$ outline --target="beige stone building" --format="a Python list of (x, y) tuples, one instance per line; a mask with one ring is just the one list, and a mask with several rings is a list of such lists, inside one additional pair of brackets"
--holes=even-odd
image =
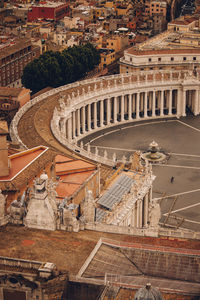
[(168, 29), (164, 32), (146, 41), (124, 51), (124, 56), (120, 60), (120, 73), (130, 73), (134, 71), (161, 70), (165, 70), (198, 69), (200, 64), (200, 37), (199, 28), (200, 26), (199, 19), (193, 18), (182, 17), (179, 19), (175, 20), (168, 24)]

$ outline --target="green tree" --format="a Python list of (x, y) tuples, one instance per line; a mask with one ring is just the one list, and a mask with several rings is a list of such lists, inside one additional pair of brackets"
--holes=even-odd
[(76, 81), (84, 77), (86, 73), (92, 70), (95, 66), (99, 64), (100, 60), (100, 56), (99, 52), (92, 44), (88, 43), (88, 44), (81, 46), (74, 46), (64, 50), (62, 53), (58, 52), (48, 51), (46, 52), (38, 58), (27, 64), (23, 71), (22, 80), (22, 84), (27, 88), (31, 89), (33, 93), (34, 93), (48, 86), (55, 87)]

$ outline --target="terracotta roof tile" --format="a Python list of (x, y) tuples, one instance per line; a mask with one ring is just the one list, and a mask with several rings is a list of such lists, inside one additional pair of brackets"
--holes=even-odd
[(14, 88), (4, 87), (0, 87), (0, 97), (6, 97), (13, 96), (15, 97), (19, 95), (24, 89), (25, 88)]
[(78, 191), (82, 184), (92, 175), (94, 171), (84, 171), (86, 172), (77, 173), (66, 175), (62, 175), (60, 176), (59, 183), (56, 189), (56, 191), (58, 195), (59, 198), (69, 197), (73, 195), (76, 191)]
[(42, 153), (46, 151), (48, 149), (45, 147), (38, 147), (34, 149), (30, 149), (26, 151), (25, 151), (9, 156), (11, 165), (10, 172), (11, 173), (7, 176), (0, 176), (0, 183), (1, 181), (5, 181), (12, 180), (19, 172), (23, 171), (23, 169), (30, 165), (35, 159), (39, 157)]

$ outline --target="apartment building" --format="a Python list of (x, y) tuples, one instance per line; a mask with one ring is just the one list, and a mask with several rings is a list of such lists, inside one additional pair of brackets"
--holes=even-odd
[(168, 29), (164, 32), (124, 51), (124, 56), (120, 60), (120, 73), (129, 73), (138, 70), (154, 70), (177, 69), (196, 69), (200, 67), (200, 22), (198, 18), (182, 17), (168, 24)]
[(39, 57), (40, 53), (40, 47), (32, 45), (31, 40), (26, 38), (22, 39), (18, 38), (19, 39), (14, 39), (7, 42), (1, 46), (0, 51), (0, 86), (15, 87), (21, 87), (21, 75), (22, 77), (24, 67), (35, 58)]

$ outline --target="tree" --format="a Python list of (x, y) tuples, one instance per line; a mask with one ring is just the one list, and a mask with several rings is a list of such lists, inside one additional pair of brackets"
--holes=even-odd
[(81, 46), (74, 46), (64, 50), (62, 53), (58, 52), (48, 51), (46, 52), (38, 58), (27, 64), (23, 71), (22, 80), (22, 84), (27, 88), (31, 89), (33, 93), (35, 93), (40, 90), (48, 86), (55, 87), (76, 81), (84, 77), (86, 73), (92, 70), (96, 66), (100, 63), (100, 56), (99, 52), (92, 44), (88, 43), (88, 44)]

